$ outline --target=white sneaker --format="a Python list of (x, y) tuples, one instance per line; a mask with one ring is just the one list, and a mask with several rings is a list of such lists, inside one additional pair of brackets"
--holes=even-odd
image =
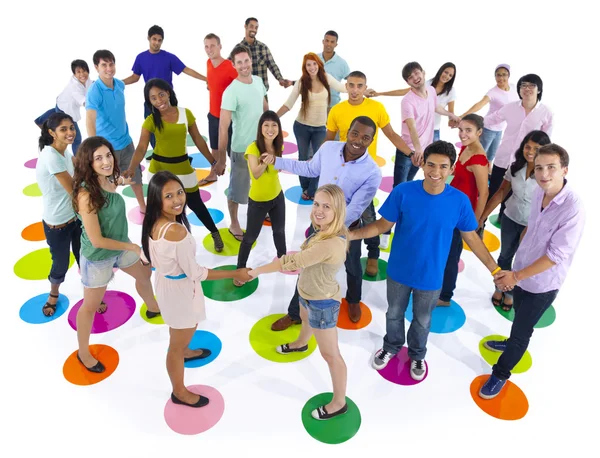
[(380, 246), (378, 246), (382, 249), (386, 249), (389, 247), (390, 235), (391, 234), (381, 234), (380, 237)]
[(425, 376), (426, 372), (425, 361), (423, 360), (411, 360), (411, 364), (410, 371), (411, 378), (416, 381), (422, 381)]
[(372, 367), (377, 370), (381, 370), (385, 368), (389, 362), (395, 355), (384, 350), (380, 348), (375, 354), (372, 361)]

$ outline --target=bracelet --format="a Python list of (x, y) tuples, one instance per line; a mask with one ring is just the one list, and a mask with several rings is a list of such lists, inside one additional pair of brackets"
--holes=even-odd
[(493, 276), (497, 273), (502, 270), (501, 267), (498, 266), (498, 267), (491, 272), (492, 277)]
[(415, 153), (415, 151), (411, 151), (409, 155), (406, 157), (411, 158)]
[(215, 158), (211, 164), (211, 166), (215, 166), (213, 165), (217, 164), (217, 161)]
[(519, 280), (518, 280), (516, 271), (513, 271), (513, 277), (515, 281), (515, 284), (519, 282)]

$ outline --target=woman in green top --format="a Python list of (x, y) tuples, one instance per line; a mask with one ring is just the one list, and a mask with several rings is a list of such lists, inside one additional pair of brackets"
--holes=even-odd
[[(262, 154), (266, 153), (276, 157), (281, 157), (283, 149), (283, 133), (278, 115), (270, 110), (266, 110), (259, 120), (257, 132), (257, 140), (249, 145), (245, 154), (248, 164), (251, 181), (251, 185), (249, 193), (247, 219), (247, 227), (242, 240), (238, 257), (237, 268), (245, 268), (246, 264), (252, 246), (258, 237), (267, 213), (270, 217), (274, 241), (278, 258), (286, 254), (285, 221), (285, 199), (278, 176), (279, 172), (273, 165), (268, 165), (260, 159)], [(236, 286), (241, 286), (245, 284), (234, 279), (233, 281)]]
[(144, 121), (139, 142), (129, 167), (124, 173), (124, 177), (133, 177), (136, 169), (146, 154), (151, 135), (155, 134), (156, 142), (150, 163), (148, 172), (150, 176), (162, 170), (166, 170), (177, 176), (184, 184), (187, 197), (187, 205), (211, 233), (216, 251), (221, 252), (224, 247), (223, 241), (213, 220), (200, 195), (197, 176), (187, 153), (187, 136), (188, 132), (199, 150), (213, 167), (216, 162), (200, 133), (195, 122), (195, 118), (190, 110), (178, 107), (178, 102), (172, 86), (165, 80), (158, 78), (153, 78), (146, 83), (144, 90), (145, 101), (148, 106), (152, 107), (152, 112)]
[(159, 314), (159, 308), (155, 299), (151, 282), (151, 269), (140, 264), (140, 247), (129, 241), (124, 198), (116, 192), (117, 185), (131, 185), (131, 179), (120, 176), (120, 171), (114, 157), (114, 148), (105, 138), (96, 136), (87, 138), (80, 146), (77, 152), (73, 181), (73, 206), (83, 224), (81, 239), (80, 266), (82, 283), (84, 287), (84, 298), (83, 303), (77, 314), (76, 320), (79, 349), (76, 357), (88, 371), (99, 373), (106, 371), (104, 365), (92, 356), (89, 350), (89, 339), (95, 313), (103, 298), (108, 284), (114, 275), (112, 267), (116, 267), (135, 278), (136, 290), (148, 306), (147, 317), (153, 317)]

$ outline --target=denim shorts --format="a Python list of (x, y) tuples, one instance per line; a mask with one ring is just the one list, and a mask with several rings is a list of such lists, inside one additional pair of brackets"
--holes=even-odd
[(80, 262), (81, 280), (84, 287), (89, 288), (99, 288), (107, 286), (114, 276), (113, 268), (117, 268), (124, 269), (130, 267), (140, 260), (139, 256), (134, 251), (123, 251), (118, 255), (104, 260), (96, 261), (89, 260), (82, 255), (80, 257)]
[(333, 299), (315, 300), (309, 301), (299, 296), (299, 302), (308, 312), (310, 326), (314, 329), (328, 329), (336, 327), (338, 319), (340, 307), (340, 302)]

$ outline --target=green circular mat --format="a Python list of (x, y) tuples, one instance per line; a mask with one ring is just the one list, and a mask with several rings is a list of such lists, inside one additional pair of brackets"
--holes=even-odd
[[(211, 234), (206, 235), (203, 241), (203, 245), (207, 251), (211, 252), (211, 253), (223, 256), (237, 256), (239, 253), (241, 242), (239, 241), (230, 233), (228, 228), (222, 228), (218, 229), (224, 244), (224, 249), (220, 253), (215, 250), (214, 246), (214, 242)], [(253, 249), (256, 245), (256, 240), (252, 246)]]
[(295, 341), (298, 337), (301, 329), (301, 325), (293, 325), (283, 331), (272, 331), (270, 326), (285, 314), (273, 314), (260, 319), (251, 329), (249, 335), (250, 345), (258, 355), (270, 361), (280, 363), (285, 363), (298, 361), (304, 359), (312, 354), (317, 346), (314, 336), (311, 337), (308, 344), (308, 350), (305, 352), (297, 352), (285, 355), (279, 354), (276, 350), (276, 346)]
[(319, 394), (309, 399), (303, 408), (301, 415), (303, 424), (307, 432), (315, 439), (321, 442), (329, 444), (337, 444), (345, 442), (355, 436), (359, 429), (361, 424), (361, 417), (359, 409), (353, 401), (347, 397), (345, 398), (349, 409), (346, 413), (328, 420), (317, 420), (313, 418), (311, 414), (312, 410), (329, 403), (333, 396), (333, 392)]
[(165, 324), (164, 320), (162, 316), (162, 315), (155, 316), (155, 317), (150, 319), (146, 316), (147, 306), (144, 302), (140, 308), (140, 315), (143, 320), (151, 324), (160, 325), (161, 325)]
[[(14, 274), (21, 278), (28, 280), (46, 280), (50, 272), (52, 265), (52, 259), (49, 248), (44, 248), (29, 253), (17, 261), (14, 267)], [(70, 253), (69, 264), (69, 268), (74, 264), (75, 258), (72, 253)]]
[[(205, 296), (211, 299), (219, 301), (235, 301), (243, 299), (249, 296), (256, 291), (259, 282), (258, 278), (246, 283), (240, 287), (234, 286), (232, 278), (225, 278), (227, 279), (215, 280), (206, 280), (202, 282), (203, 291)], [(214, 268), (214, 270), (236, 270), (237, 267), (233, 265), (225, 265)]]
[(388, 262), (382, 259), (378, 259), (378, 273), (374, 276), (370, 276), (366, 274), (367, 257), (362, 257), (360, 260), (363, 272), (363, 280), (372, 281), (379, 281), (387, 279), (387, 268)]
[[(126, 186), (128, 187), (124, 188), (122, 194), (127, 197), (134, 198), (135, 198), (135, 195), (131, 186)], [(148, 188), (148, 184), (143, 184), (143, 193), (144, 197), (147, 197)]]
[(497, 228), (501, 229), (501, 226), (499, 218), (499, 214), (493, 214), (495, 215), (491, 215), (489, 218), (490, 223)]
[[(540, 319), (533, 328), (542, 328), (550, 326), (555, 321), (556, 317), (556, 312), (552, 304), (544, 313)], [(507, 319), (512, 322), (514, 321), (514, 308), (507, 312), (501, 309), (501, 307), (494, 307), (496, 311)]]
[(373, 203), (374, 207), (378, 207), (380, 203), (379, 199), (376, 196), (373, 200)]
[[(502, 354), (499, 352), (495, 352), (491, 351), (484, 347), (484, 342), (492, 340), (502, 341), (507, 339), (507, 336), (495, 335), (491, 335), (482, 339), (479, 343), (479, 350), (481, 355), (486, 362), (491, 366), (495, 365)], [(523, 373), (530, 369), (532, 365), (532, 358), (530, 353), (527, 350), (524, 355), (511, 372), (514, 373)]]
[(34, 183), (25, 187), (22, 191), (24, 195), (32, 197), (42, 196), (42, 193), (38, 185), (38, 183)]

